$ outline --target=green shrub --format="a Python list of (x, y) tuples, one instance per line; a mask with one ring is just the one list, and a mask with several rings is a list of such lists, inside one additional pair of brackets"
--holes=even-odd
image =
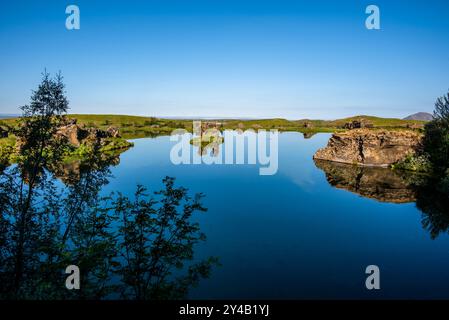
[(432, 170), (432, 165), (427, 154), (422, 154), (420, 155), (409, 155), (404, 159), (396, 163), (392, 166), (394, 170), (395, 169), (411, 171), (425, 173), (430, 173)]
[(435, 104), (434, 119), (425, 126), (424, 150), (429, 154), (429, 158), (435, 168), (440, 174), (445, 172), (449, 167), (449, 92), (444, 96), (438, 98)]

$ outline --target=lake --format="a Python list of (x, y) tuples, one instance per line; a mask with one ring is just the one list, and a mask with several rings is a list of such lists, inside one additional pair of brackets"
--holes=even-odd
[[(111, 168), (113, 177), (102, 192), (119, 191), (131, 195), (138, 183), (154, 190), (160, 190), (164, 176), (176, 177), (176, 184), (188, 188), (192, 193), (201, 192), (205, 194), (204, 204), (209, 210), (196, 216), (201, 228), (208, 239), (195, 248), (195, 259), (213, 256), (218, 257), (221, 265), (213, 268), (210, 278), (201, 280), (200, 284), (189, 292), (190, 299), (264, 299), (427, 298), (449, 298), (449, 238), (446, 231), (447, 215), (439, 213), (431, 216), (417, 208), (416, 202), (424, 202), (405, 182), (408, 177), (397, 177), (388, 169), (361, 168), (314, 162), (312, 157), (317, 149), (325, 146), (330, 134), (317, 134), (305, 139), (301, 133), (287, 132), (279, 135), (279, 157), (278, 170), (275, 175), (259, 176), (259, 165), (174, 165), (170, 160), (170, 151), (174, 143), (167, 136), (133, 140), (135, 146), (120, 156), (120, 163)], [(380, 290), (367, 290), (365, 286), (365, 267), (376, 264), (380, 270)]]

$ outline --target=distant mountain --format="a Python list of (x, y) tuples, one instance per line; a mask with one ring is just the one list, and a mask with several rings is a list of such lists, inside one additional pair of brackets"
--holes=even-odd
[(433, 115), (429, 113), (425, 112), (419, 112), (408, 116), (402, 119), (405, 120), (415, 120), (430, 121), (433, 119)]

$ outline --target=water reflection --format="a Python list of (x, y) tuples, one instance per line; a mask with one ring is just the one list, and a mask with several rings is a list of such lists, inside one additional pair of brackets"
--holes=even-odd
[[(8, 167), (0, 175), (0, 299), (105, 299), (110, 298), (133, 299), (176, 299), (186, 297), (191, 287), (197, 284), (200, 279), (208, 277), (212, 267), (218, 263), (217, 259), (212, 257), (202, 261), (194, 261), (194, 245), (206, 240), (197, 223), (192, 222), (191, 217), (198, 212), (206, 211), (201, 202), (202, 195), (189, 196), (187, 189), (176, 186), (173, 178), (167, 177), (163, 180), (164, 186), (162, 190), (151, 193), (141, 186), (137, 187), (134, 197), (130, 198), (119, 193), (105, 196), (101, 195), (102, 187), (109, 182), (111, 166), (119, 163), (119, 155), (104, 156), (95, 153), (81, 160), (50, 165), (41, 172), (39, 182), (32, 190), (28, 190), (28, 181), (22, 178), (30, 175), (17, 166)], [(66, 277), (65, 268), (72, 264), (77, 265), (81, 272), (81, 290), (68, 290), (65, 286)]]
[(415, 202), (417, 207), (422, 213), (422, 227), (429, 232), (432, 239), (435, 239), (439, 234), (448, 232), (449, 228), (449, 191), (441, 186), (441, 182), (438, 178), (429, 176), (397, 171), (386, 168), (363, 167), (327, 161), (319, 160), (315, 160), (315, 165), (325, 172), (328, 183), (334, 187), (356, 193), (364, 197), (374, 199), (382, 202), (397, 203), (402, 203)]
[(364, 167), (320, 160), (315, 160), (316, 166), (325, 172), (328, 183), (336, 188), (343, 189), (359, 194), (364, 197), (375, 199), (382, 202), (403, 203), (412, 202), (416, 200), (416, 192), (402, 177), (391, 170), (383, 168), (369, 167)]
[(315, 134), (316, 136), (316, 132), (304, 132), (303, 134), (303, 138), (305, 139), (309, 139), (313, 137)]

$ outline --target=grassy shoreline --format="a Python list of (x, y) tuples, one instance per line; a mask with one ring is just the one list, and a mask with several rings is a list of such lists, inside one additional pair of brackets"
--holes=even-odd
[[(216, 122), (221, 124), (217, 128), (222, 130), (231, 129), (251, 129), (255, 130), (262, 129), (276, 129), (280, 131), (295, 131), (303, 133), (314, 133), (325, 132), (330, 133), (346, 130), (342, 127), (347, 123), (353, 121), (362, 120), (370, 122), (374, 128), (394, 130), (406, 129), (411, 130), (410, 127), (421, 127), (426, 121), (410, 120), (406, 120), (391, 118), (384, 118), (362, 115), (352, 117), (334, 120), (312, 120), (308, 119), (294, 120), (290, 120), (278, 118), (270, 119), (247, 120), (231, 119), (198, 120), (205, 122)], [(105, 130), (110, 126), (117, 127), (120, 131), (122, 137), (126, 139), (133, 139), (158, 136), (163, 135), (169, 135), (174, 129), (184, 129), (191, 132), (193, 119), (170, 119), (151, 117), (120, 115), (113, 115), (69, 114), (68, 117), (77, 119), (79, 124), (83, 124), (88, 127), (93, 127)], [(0, 119), (0, 125), (9, 126), (14, 126), (17, 122), (17, 118)]]
[[(384, 118), (362, 115), (352, 117), (334, 120), (312, 120), (308, 119), (296, 120), (290, 120), (278, 118), (270, 119), (254, 119), (248, 120), (230, 119), (198, 120), (203, 122), (214, 123), (216, 128), (220, 130), (228, 130), (239, 129), (244, 130), (251, 129), (256, 131), (260, 129), (270, 130), (275, 128), (281, 132), (291, 131), (306, 134), (313, 134), (323, 132), (329, 133), (345, 131), (344, 125), (353, 121), (364, 121), (369, 122), (372, 126), (372, 130), (380, 129), (397, 130), (419, 130), (426, 121), (410, 120), (404, 120), (392, 118)], [(127, 149), (130, 145), (122, 145), (121, 141), (124, 140), (170, 135), (174, 129), (183, 129), (191, 133), (194, 119), (169, 119), (150, 117), (123, 115), (107, 115), (103, 114), (99, 115), (89, 114), (69, 114), (68, 118), (77, 119), (77, 123), (89, 127), (104, 130), (111, 126), (118, 128), (122, 138), (116, 138), (121, 140), (111, 144), (112, 148), (116, 145), (117, 149)], [(14, 149), (15, 141), (14, 135), (6, 138), (0, 138), (0, 162), (7, 162)], [(18, 118), (8, 118), (6, 119), (0, 119), (0, 127), (9, 128), (15, 127), (18, 123)], [(73, 154), (68, 155), (69, 157), (80, 156), (79, 152), (75, 150)]]

